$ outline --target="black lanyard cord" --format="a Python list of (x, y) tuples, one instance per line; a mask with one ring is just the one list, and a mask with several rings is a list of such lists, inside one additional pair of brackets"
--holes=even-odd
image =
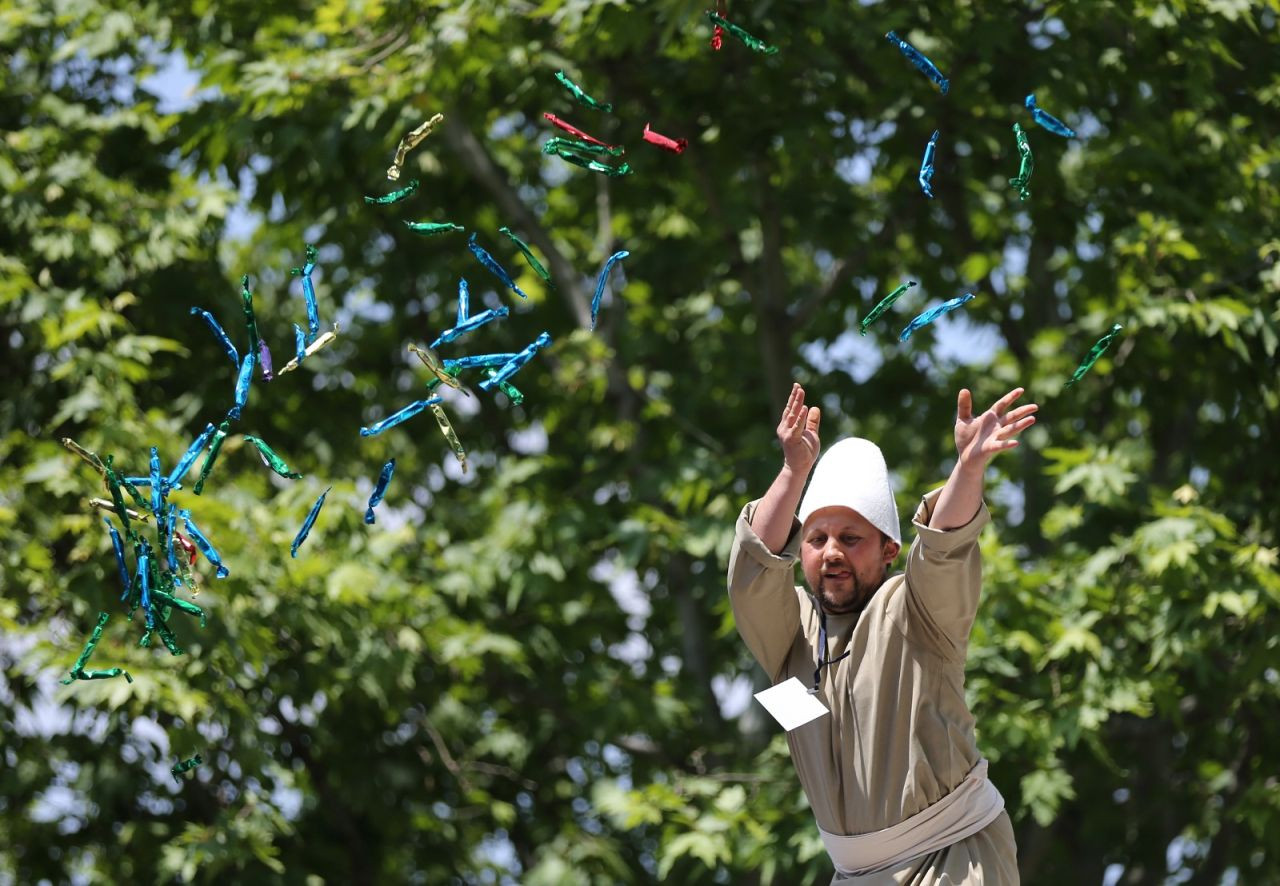
[(822, 668), (837, 663), (850, 655), (850, 650), (846, 651), (834, 659), (826, 659), (828, 639), (827, 635), (826, 614), (819, 596), (818, 603), (820, 630), (819, 635), (819, 654), (814, 673), (813, 688), (809, 690), (809, 694), (817, 694), (819, 690)]

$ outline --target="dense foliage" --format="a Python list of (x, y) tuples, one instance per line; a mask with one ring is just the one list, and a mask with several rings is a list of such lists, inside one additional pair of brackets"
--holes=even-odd
[[(996, 526), (984, 536), (987, 586), (970, 653), (969, 688), (984, 750), (1014, 817), (1026, 881), (1098, 883), (1109, 866), (1127, 882), (1280, 880), (1280, 580), (1277, 335), (1280, 330), (1280, 3), (1220, 0), (887, 4), (729, 3), (730, 17), (781, 49), (764, 57), (731, 40), (713, 53), (702, 4), (680, 0), (193, 2), (41, 0), (0, 5), (0, 367), (6, 388), (0, 407), (0, 881), (173, 882), (821, 882), (830, 872), (780, 739), (754, 710), (722, 709), (727, 687), (761, 679), (734, 632), (723, 590), (724, 554), (738, 507), (763, 491), (780, 462), (772, 431), (793, 378), (825, 407), (825, 439), (853, 432), (879, 440), (894, 469), (903, 511), (949, 470), (955, 390), (968, 385), (982, 402), (1020, 383), (1042, 407), (1042, 421), (989, 477)], [(110, 541), (85, 502), (101, 485), (58, 441), (66, 435), (140, 473), (152, 444), (171, 459), (230, 406), (234, 372), (190, 307), (210, 308), (239, 341), (239, 275), (252, 276), (263, 333), (284, 363), (304, 311), (291, 268), (309, 241), (321, 247), (316, 282), (324, 317), (342, 324), (338, 343), (272, 384), (258, 382), (203, 496), (177, 492), (221, 549), (232, 576), (202, 583), (209, 627), (181, 624), (185, 657), (135, 647), (139, 626), (114, 615), (93, 664), (127, 666), (136, 679), (59, 685), (98, 615), (119, 605)], [(422, 395), (426, 374), (405, 351), (452, 324), (455, 286), (465, 274), (477, 306), (509, 305), (512, 315), (444, 351), (517, 351), (545, 329), (555, 342), (518, 375), (523, 405), (485, 394), (447, 401), (473, 466), (463, 477), (429, 416), (371, 439), (356, 430)], [(635, 175), (612, 180), (543, 156), (547, 110), (627, 149)], [(420, 192), (394, 207), (369, 206), (400, 136), (438, 110), (447, 122), (408, 158)], [(521, 302), (474, 262), (460, 233), (422, 239), (403, 220), (453, 221), (477, 233), (531, 295)], [(895, 334), (916, 311), (967, 290), (979, 298), (902, 346)], [(594, 333), (587, 329), (594, 273), (615, 248), (631, 250)], [(930, 55), (952, 80), (945, 98), (882, 38), (892, 28)], [(906, 278), (921, 282), (864, 340), (851, 331), (877, 299)], [(1012, 122), (1026, 126), (1037, 164), (1025, 204), (1006, 183), (1018, 170)], [(260, 434), (307, 476), (292, 482), (270, 476), (240, 434)], [(398, 470), (375, 526), (361, 520), (373, 477), (392, 455)], [(611, 116), (578, 108), (552, 76), (561, 69), (615, 107)], [(312, 500), (332, 483), (327, 508), (297, 560), (287, 547)], [(497, 230), (505, 224), (529, 242), (556, 279), (545, 287)], [(1125, 332), (1078, 385), (1063, 384), (1113, 321)], [(1031, 124), (1025, 93), (1080, 130), (1069, 142)], [(933, 202), (915, 184), (921, 153), (933, 129), (941, 130)], [(692, 142), (680, 157), (641, 144), (644, 124)], [(155, 96), (185, 63), (199, 88), (179, 102)], [(176, 784), (168, 767), (197, 752), (206, 763)]]

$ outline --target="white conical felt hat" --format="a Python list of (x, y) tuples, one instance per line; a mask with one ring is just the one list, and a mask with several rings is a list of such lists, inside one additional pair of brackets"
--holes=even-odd
[(900, 544), (901, 540), (900, 523), (884, 457), (878, 446), (867, 439), (853, 437), (840, 440), (823, 454), (817, 464), (799, 508), (798, 518), (803, 525), (813, 513), (826, 507), (843, 506), (858, 512), (875, 527)]

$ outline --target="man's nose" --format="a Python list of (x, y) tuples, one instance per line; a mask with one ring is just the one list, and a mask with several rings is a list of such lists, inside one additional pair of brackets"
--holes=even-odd
[(829, 538), (824, 547), (823, 552), (823, 557), (825, 563), (844, 561), (844, 554), (835, 538)]

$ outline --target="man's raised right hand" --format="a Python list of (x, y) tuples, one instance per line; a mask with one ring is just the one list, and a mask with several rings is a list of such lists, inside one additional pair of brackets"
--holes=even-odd
[(817, 460), (821, 447), (819, 432), (821, 415), (819, 407), (808, 407), (804, 405), (805, 392), (799, 383), (794, 383), (777, 429), (777, 436), (782, 446), (785, 466), (798, 477), (807, 477)]

